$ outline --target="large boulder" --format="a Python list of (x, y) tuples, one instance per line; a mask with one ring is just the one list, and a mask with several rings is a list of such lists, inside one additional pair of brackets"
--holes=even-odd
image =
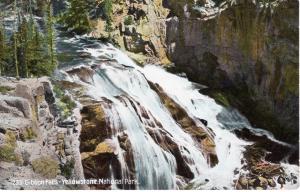
[(18, 97), (2, 95), (0, 95), (0, 112), (5, 113), (9, 113), (20, 117), (31, 118), (32, 113), (30, 103), (28, 100)]

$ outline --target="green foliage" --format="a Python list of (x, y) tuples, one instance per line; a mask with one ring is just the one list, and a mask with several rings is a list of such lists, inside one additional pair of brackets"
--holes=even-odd
[(3, 86), (0, 86), (0, 94), (5, 94), (10, 91), (13, 90), (9, 87)]
[(33, 139), (37, 137), (36, 133), (34, 132), (32, 128), (28, 127), (30, 128), (26, 128), (20, 135), (21, 140), (22, 140), (24, 141)]
[(16, 160), (16, 156), (14, 152), (15, 149), (12, 147), (8, 145), (4, 145), (0, 146), (0, 161), (11, 162)]
[(5, 135), (5, 143), (2, 145), (0, 145), (0, 161), (10, 162), (14, 161), (18, 160), (17, 159), (16, 155), (14, 151), (16, 147), (16, 139), (15, 134), (11, 131), (7, 131)]
[(89, 2), (85, 0), (68, 0), (69, 4), (69, 6), (66, 11), (59, 16), (58, 21), (61, 24), (68, 30), (79, 34), (83, 34), (91, 31), (91, 28), (88, 15), (90, 9), (89, 4)]
[(39, 174), (47, 178), (55, 178), (59, 172), (59, 166), (57, 161), (48, 156), (44, 156), (44, 157), (39, 158), (32, 161), (32, 164), (31, 162), (34, 171)]
[(59, 109), (61, 115), (65, 118), (71, 115), (74, 108), (76, 107), (76, 103), (67, 95), (65, 93), (59, 86), (55, 85), (53, 90), (56, 96), (57, 100), (56, 104)]
[(72, 158), (71, 160), (66, 162), (65, 164), (61, 165), (60, 166), (61, 171), (62, 175), (66, 177), (68, 179), (72, 176), (73, 168), (74, 170), (75, 160)]
[(54, 46), (53, 19), (52, 21), (52, 7), (51, 3), (47, 3), (47, 7), (45, 26), (46, 29), (43, 28), (34, 21), (30, 6), (27, 1), (18, 2), (18, 3), (15, 7), (20, 7), (15, 10), (21, 14), (29, 14), (31, 17), (22, 17), (18, 18), (18, 22), (15, 21), (16, 26), (10, 36), (6, 35), (6, 31), (3, 25), (3, 19), (0, 23), (0, 75), (23, 77), (29, 77), (33, 76), (38, 77), (40, 76), (51, 75), (56, 67), (56, 62)]
[(132, 25), (134, 22), (134, 20), (132, 16), (127, 16), (124, 20), (124, 24), (127, 25)]
[(112, 31), (112, 11), (113, 13), (112, 4), (112, 0), (104, 0), (102, 3), (103, 8), (103, 12), (106, 22), (106, 31)]

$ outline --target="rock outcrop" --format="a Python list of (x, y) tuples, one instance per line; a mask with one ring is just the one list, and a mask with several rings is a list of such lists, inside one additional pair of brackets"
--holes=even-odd
[(237, 108), (247, 117), (254, 126), (264, 128), (274, 133), (277, 138), (294, 143), (298, 141), (293, 135), (298, 134), (298, 31), (298, 2), (293, 0), (272, 0), (267, 2), (262, 0), (213, 1), (209, 0), (156, 0), (136, 1), (128, 0), (113, 2), (112, 31), (105, 32), (106, 21), (100, 18), (93, 20), (94, 30), (91, 35), (95, 37), (109, 37), (115, 40), (120, 47), (126, 50), (129, 56), (139, 63), (174, 63), (177, 71), (185, 72), (189, 79), (210, 86), (203, 92), (220, 100), (218, 96), (222, 93), (222, 98), (227, 104)]
[(101, 18), (93, 19), (91, 22), (95, 29), (91, 32), (91, 36), (98, 38), (110, 38), (124, 49), (128, 51), (130, 56), (140, 64), (149, 63), (161, 63), (166, 64), (170, 63), (166, 55), (165, 34), (165, 19), (170, 11), (163, 7), (163, 1), (159, 0), (145, 0), (141, 1), (129, 0), (124, 1), (114, 1), (112, 5), (112, 12), (111, 30), (107, 30), (107, 21)]
[[(80, 147), (81, 156), (84, 174), (86, 179), (92, 179), (96, 178), (111, 181), (112, 178), (119, 180), (131, 179), (135, 179), (134, 162), (130, 141), (127, 138), (125, 133), (117, 137), (119, 139), (112, 139), (116, 137), (115, 127), (106, 121), (106, 116), (101, 103), (96, 103), (94, 104), (84, 105), (81, 111), (82, 119), (82, 129), (80, 138), (81, 142)], [(100, 183), (96, 185), (91, 185), (91, 189), (111, 189), (112, 185), (110, 181), (106, 183)], [(118, 187), (124, 189), (135, 189), (135, 184), (118, 184)], [(130, 171), (128, 175), (122, 175), (121, 163), (125, 163)], [(123, 157), (125, 162), (121, 162), (122, 160), (118, 157), (119, 153)], [(107, 103), (102, 103), (102, 105), (107, 105)]]
[[(78, 135), (66, 128), (57, 126), (57, 119), (61, 117), (57, 113), (57, 109), (51, 83), (47, 78), (17, 80), (12, 78), (6, 78), (0, 77), (0, 88), (6, 87), (0, 93), (0, 174), (1, 189), (69, 189), (73, 186), (61, 185), (57, 183), (48, 184), (26, 184), (25, 181), (42, 181), (48, 179), (57, 179), (82, 178), (81, 169), (80, 165), (81, 161), (75, 155), (79, 153), (78, 142)], [(76, 127), (74, 123), (71, 129)], [(74, 168), (76, 163), (77, 169)]]
[(221, 9), (215, 18), (201, 13), (214, 11), (210, 8), (195, 6), (193, 1), (173, 1), (169, 0), (169, 7), (174, 16), (167, 19), (167, 37), (168, 55), (171, 61), (175, 63), (178, 70), (186, 72), (188, 77), (194, 81), (207, 85), (211, 88), (205, 92), (213, 97), (220, 92), (224, 94), (230, 104), (239, 109), (250, 121), (255, 126), (264, 128), (274, 133), (277, 138), (290, 142), (298, 142), (298, 138), (293, 136), (298, 134), (298, 34), (298, 2), (293, 0), (273, 1), (266, 3), (262, 1), (240, 1), (227, 5), (227, 9)]
[[(169, 97), (168, 96), (158, 84), (154, 84), (150, 82), (149, 83), (151, 87), (160, 97), (162, 101), (162, 102), (170, 112), (173, 117), (180, 126), (196, 140), (207, 159), (209, 164), (213, 167), (214, 166), (218, 163), (218, 158), (215, 151), (215, 145), (213, 135), (213, 133), (201, 123), (202, 127), (189, 116), (185, 110), (181, 107), (173, 100)], [(182, 162), (178, 162), (178, 166), (182, 164)]]

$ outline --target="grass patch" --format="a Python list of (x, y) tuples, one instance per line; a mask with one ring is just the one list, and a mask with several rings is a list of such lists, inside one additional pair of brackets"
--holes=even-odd
[(11, 88), (6, 86), (5, 86), (0, 86), (0, 94), (5, 94), (14, 89)]
[(26, 128), (20, 135), (21, 140), (24, 141), (33, 139), (37, 137), (36, 133), (34, 132), (32, 128)]
[(17, 159), (15, 152), (14, 153), (17, 144), (16, 143), (16, 138), (14, 132), (10, 131), (7, 131), (5, 135), (5, 144), (4, 144), (0, 146), (0, 161), (10, 162), (18, 160)]
[(48, 156), (44, 156), (44, 157), (39, 158), (32, 161), (32, 165), (34, 172), (35, 172), (47, 178), (54, 178), (58, 175), (59, 171), (59, 165), (57, 161)]
[(9, 145), (5, 144), (1, 146), (0, 147), (0, 161), (11, 162), (16, 160), (16, 156), (14, 152), (15, 148)]

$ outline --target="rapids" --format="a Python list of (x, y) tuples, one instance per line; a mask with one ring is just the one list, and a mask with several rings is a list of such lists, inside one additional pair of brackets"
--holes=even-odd
[[(269, 133), (260, 129), (252, 128), (248, 121), (236, 110), (229, 110), (216, 103), (213, 99), (200, 93), (196, 85), (187, 79), (168, 72), (159, 66), (149, 65), (142, 67), (135, 64), (126, 54), (110, 45), (104, 45), (95, 41), (90, 41), (85, 37), (67, 38), (59, 37), (58, 50), (65, 52), (67, 48), (69, 54), (73, 56), (82, 52), (90, 53), (90, 58), (82, 58), (78, 57), (64, 64), (57, 76), (62, 74), (66, 80), (78, 83), (86, 87), (88, 95), (98, 101), (110, 101), (109, 105), (103, 105), (106, 116), (106, 120), (115, 128), (112, 140), (117, 143), (119, 134), (124, 131), (130, 139), (132, 145), (138, 189), (177, 189), (182, 185), (186, 184), (176, 173), (177, 164), (174, 155), (161, 147), (150, 135), (147, 124), (155, 124), (154, 130), (158, 135), (164, 133), (175, 142), (194, 176), (191, 182), (196, 189), (231, 189), (234, 185), (233, 180), (238, 178), (240, 173), (234, 173), (243, 166), (243, 153), (247, 145), (252, 144), (238, 138), (231, 130), (246, 127), (259, 134), (264, 134), (274, 141), (279, 142)], [(163, 89), (165, 93), (184, 109), (190, 117), (196, 121), (201, 118), (207, 120), (209, 129), (213, 132), (216, 153), (220, 162), (212, 168), (207, 161), (206, 157), (191, 136), (183, 130), (163, 104), (156, 92), (150, 88), (149, 82), (156, 83)], [(65, 73), (70, 69), (97, 65), (89, 83), (82, 81), (78, 76)], [(121, 149), (119, 148), (118, 158), (121, 163), (123, 177), (128, 177), (129, 172)], [(298, 175), (298, 166), (283, 164), (285, 169)], [(149, 118), (143, 118), (143, 111), (147, 112)]]

